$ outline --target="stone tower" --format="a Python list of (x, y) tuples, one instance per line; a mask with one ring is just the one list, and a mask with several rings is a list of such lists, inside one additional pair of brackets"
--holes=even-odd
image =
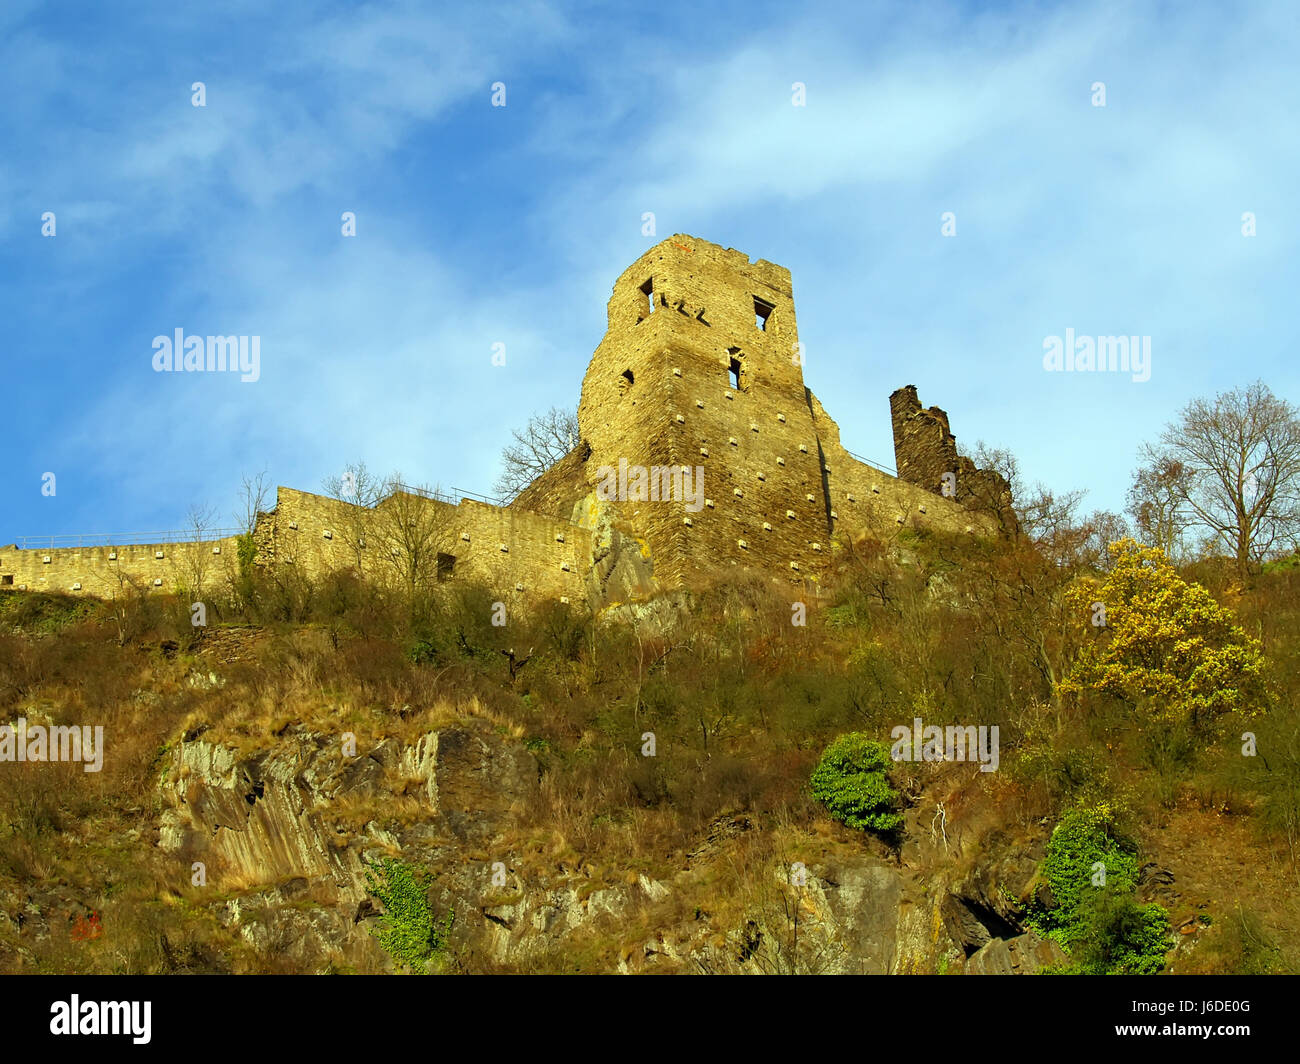
[[(254, 534), (258, 566), (290, 565), (307, 577), (359, 565), (346, 530), (383, 518), (387, 506), (429, 506), (444, 537), (437, 554), (436, 581), (472, 579), (517, 596), (585, 600), (597, 608), (701, 584), (745, 570), (794, 585), (801, 598), (834, 567), (851, 566), (907, 533), (988, 534), (1016, 528), (1007, 480), (959, 454), (944, 411), (922, 408), (914, 386), (899, 389), (890, 397), (898, 474), (843, 447), (839, 427), (804, 384), (789, 270), (680, 233), (648, 250), (618, 277), (608, 304), (608, 327), (582, 380), (578, 441), (506, 506), (398, 491), (362, 516), (354, 503), (279, 487), (275, 510), (259, 514)], [(112, 595), (123, 577), (156, 589), (177, 584), (176, 565), (195, 544), (105, 544), (65, 548), (0, 547), (0, 586)], [(198, 544), (206, 552), (232, 560), (240, 546), (234, 537)]]
[(704, 506), (694, 513), (679, 499), (627, 498), (618, 502), (625, 519), (646, 542), (655, 560), (655, 578), (665, 585), (689, 584), (737, 565), (786, 572), (795, 581), (818, 574), (830, 541), (830, 505), (813, 412), (804, 382), (789, 270), (692, 237), (677, 235), (651, 248), (619, 276), (608, 304), (608, 327), (584, 378), (579, 411), (580, 434), (592, 450), (585, 463), (588, 483), (597, 483), (600, 471), (630, 467), (702, 470)]

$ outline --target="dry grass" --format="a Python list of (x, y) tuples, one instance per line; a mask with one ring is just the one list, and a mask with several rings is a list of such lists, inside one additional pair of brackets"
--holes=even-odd
[[(189, 735), (255, 756), (295, 728), (332, 738), (352, 731), (362, 752), (387, 739), (405, 745), (454, 723), (477, 719), (534, 752), (543, 772), (536, 799), (513, 810), (504, 844), (528, 882), (582, 874), (585, 894), (646, 874), (675, 884), (660, 906), (643, 905), (621, 927), (529, 961), (532, 970), (601, 970), (643, 963), (634, 951), (663, 928), (693, 923), (705, 911), (714, 928), (739, 928), (756, 907), (776, 905), (774, 868), (863, 851), (864, 839), (829, 822), (807, 795), (807, 778), (821, 750), (837, 733), (862, 729), (882, 735), (922, 706), (927, 723), (1001, 723), (1004, 771), (954, 782), (917, 777), (930, 801), (941, 795), (955, 833), (967, 828), (951, 870), (960, 875), (983, 857), (977, 841), (991, 824), (1025, 839), (1075, 801), (1101, 797), (1129, 805), (1136, 819), (1184, 826), (1149, 841), (1151, 853), (1204, 853), (1207, 843), (1187, 826), (1198, 816), (1233, 825), (1231, 852), (1250, 856), (1245, 869), (1224, 861), (1206, 882), (1184, 875), (1215, 907), (1197, 971), (1289, 962), (1284, 945), (1300, 933), (1300, 917), (1286, 900), (1295, 890), (1300, 811), (1287, 805), (1293, 762), (1273, 755), (1269, 771), (1243, 775), (1209, 754), (1156, 771), (1142, 761), (1140, 743), (1115, 707), (1056, 707), (1022, 641), (995, 635), (1015, 628), (1015, 601), (976, 610), (951, 592), (932, 594), (923, 543), (911, 567), (891, 568), (878, 558), (810, 608), (806, 627), (791, 626), (789, 595), (763, 582), (703, 590), (672, 632), (601, 622), (573, 611), (541, 612), (505, 632), (493, 628), (474, 593), (411, 607), (356, 588), (332, 597), (305, 585), (264, 596), (236, 625), (198, 634), (181, 628), (189, 615), (152, 602), (124, 620), (79, 601), (0, 598), (0, 716), (104, 725), (107, 753), (103, 773), (84, 773), (76, 766), (0, 765), (0, 893), (15, 898), (35, 888), (102, 913), (112, 938), (83, 944), (55, 933), (36, 951), (42, 971), (252, 970), (275, 963), (220, 926), (211, 912), (212, 893), (189, 888), (187, 869), (157, 853), (153, 836), (165, 752)], [(1259, 725), (1262, 748), (1273, 754), (1300, 717), (1300, 574), (1278, 572), (1245, 588), (1217, 587), (1266, 647), (1278, 696), (1272, 716)], [(370, 821), (399, 826), (418, 823), (428, 807), (409, 779), (389, 778), (381, 796), (348, 795), (331, 804), (329, 817), (357, 833)], [(721, 814), (749, 815), (755, 827), (704, 863), (686, 861)], [(511, 679), (502, 648), (535, 646), (533, 659)], [(656, 736), (655, 756), (641, 755), (646, 732)]]

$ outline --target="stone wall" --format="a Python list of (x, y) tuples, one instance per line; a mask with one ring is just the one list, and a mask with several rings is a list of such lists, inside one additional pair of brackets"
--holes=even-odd
[[(372, 509), (280, 486), (274, 511), (259, 515), (254, 534), (257, 565), (294, 568), (311, 578), (350, 567), (371, 578), (400, 578), (403, 552), (394, 553), (393, 518), (404, 513), (427, 531), (417, 546), (437, 553), (440, 580), (473, 579), (507, 594), (591, 601), (596, 606), (701, 584), (748, 569), (803, 586), (824, 579), (844, 543), (866, 535), (886, 540), (902, 527), (990, 533), (1011, 505), (1007, 482), (960, 456), (943, 410), (922, 408), (912, 385), (889, 397), (899, 477), (857, 461), (841, 446), (839, 428), (804, 384), (790, 272), (781, 266), (678, 233), (650, 249), (618, 277), (608, 304), (608, 327), (582, 381), (578, 445), (504, 508), (466, 499), (457, 503), (400, 492)], [(0, 550), (0, 579), (11, 577), (12, 586), (112, 595), (121, 572), (158, 589), (178, 586), (181, 562), (199, 557), (236, 565), (233, 539), (210, 544), (120, 547), (111, 561), (109, 548), (38, 551)], [(656, 481), (654, 493), (638, 494), (639, 477)], [(955, 476), (955, 494), (943, 491), (947, 472)], [(608, 497), (610, 484), (632, 490)], [(679, 488), (662, 497), (659, 486)]]
[(933, 493), (994, 515), (1004, 523), (1013, 520), (1010, 486), (1002, 476), (994, 471), (978, 468), (971, 459), (958, 453), (955, 437), (950, 430), (947, 413), (936, 406), (922, 409), (915, 385), (907, 385), (890, 395), (891, 416), (898, 478)]
[(706, 504), (699, 513), (689, 513), (679, 501), (621, 500), (625, 520), (650, 544), (658, 580), (666, 586), (690, 585), (739, 568), (757, 569), (799, 583), (824, 577), (838, 525), (857, 531), (873, 525), (930, 524), (961, 530), (986, 526), (947, 498), (936, 498), (853, 459), (840, 446), (838, 429), (804, 384), (789, 270), (680, 233), (650, 250), (619, 277), (608, 305), (608, 330), (585, 376), (579, 412), (580, 435), (592, 448), (585, 467), (588, 484), (596, 485), (602, 470), (620, 465), (703, 468)]
[(590, 445), (584, 441), (575, 446), (571, 451), (538, 477), (508, 504), (510, 509), (528, 511), (565, 520), (574, 520), (574, 509), (592, 489), (587, 482), (586, 465), (591, 453)]
[(237, 545), (235, 537), (191, 543), (177, 543), (41, 549), (21, 549), (13, 545), (0, 548), (0, 589), (58, 592), (111, 598), (123, 589), (137, 588), (171, 592), (181, 587), (209, 586), (237, 569)]
[(868, 536), (884, 541), (903, 528), (928, 528), (946, 532), (990, 532), (991, 524), (984, 515), (969, 511), (949, 500), (853, 458), (841, 445), (839, 428), (815, 397), (810, 399), (826, 465), (828, 489), (837, 544), (850, 537)]
[(444, 580), (471, 579), (500, 591), (539, 597), (585, 599), (586, 575), (592, 564), (592, 533), (561, 519), (465, 499), (458, 504), (401, 493), (402, 499), (390, 497), (371, 510), (342, 501), (281, 486), (277, 491), (277, 507), (259, 521), (256, 534), (258, 565), (292, 565), (312, 579), (329, 571), (353, 568), (370, 578), (399, 578), (408, 549), (395, 562), (386, 560), (378, 553), (395, 541), (391, 510), (398, 504), (419, 509), (435, 550), (451, 558), (442, 574)]
[[(471, 579), (506, 594), (584, 601), (587, 595), (586, 577), (592, 565), (592, 532), (562, 520), (465, 499), (458, 505), (406, 494), (406, 502), (428, 515), (421, 519), (430, 532), (424, 546), (448, 557), (440, 575), (445, 579)], [(113, 597), (125, 582), (145, 589), (171, 592), (199, 578), (206, 589), (225, 582), (237, 573), (237, 540), (233, 537), (201, 543), (23, 550), (12, 546), (0, 549), (0, 587)], [(254, 535), (256, 565), (293, 567), (314, 581), (328, 572), (358, 567), (364, 576), (400, 579), (401, 560), (385, 563), (373, 549), (380, 543), (392, 543), (385, 521), (396, 502), (390, 498), (371, 510), (334, 499), (281, 486), (275, 509), (259, 516)], [(439, 573), (436, 558), (421, 571)]]
[(593, 446), (587, 476), (626, 461), (628, 466), (703, 469), (704, 507), (691, 513), (681, 501), (620, 500), (626, 518), (650, 544), (659, 580), (668, 585), (694, 584), (740, 568), (757, 568), (798, 581), (821, 572), (830, 536), (815, 433), (804, 391), (789, 270), (764, 261), (751, 263), (745, 254), (680, 234), (652, 248), (618, 278), (609, 305), (609, 327), (584, 380), (579, 419), (582, 436)]

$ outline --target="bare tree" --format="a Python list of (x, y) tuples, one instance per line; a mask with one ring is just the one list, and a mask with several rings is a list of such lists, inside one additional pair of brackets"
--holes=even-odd
[(328, 477), (323, 481), (323, 489), (327, 495), (347, 505), (336, 531), (353, 556), (357, 573), (362, 574), (367, 531), (372, 519), (372, 510), (389, 491), (394, 478), (382, 478), (370, 472), (364, 461), (357, 461), (349, 464), (340, 475)]
[(437, 490), (422, 485), (413, 489), (404, 484), (400, 474), (395, 473), (385, 481), (381, 490), (384, 497), (371, 511), (366, 546), (373, 549), (377, 565), (382, 567), (411, 603), (445, 574), (451, 558), (452, 507), (436, 500)]
[(1024, 492), (1025, 488), (1018, 461), (1009, 449), (997, 448), (987, 444), (982, 440), (978, 440), (971, 456), (972, 460), (979, 469), (989, 470), (1001, 476), (1008, 484), (1014, 497), (1018, 498)]
[(116, 588), (109, 601), (109, 612), (117, 630), (119, 648), (125, 646), (135, 633), (136, 624), (144, 612), (150, 589), (144, 581), (132, 576), (123, 570), (120, 561), (115, 560), (111, 565), (110, 570), (116, 582)]
[(253, 534), (259, 515), (265, 511), (271, 488), (264, 469), (253, 477), (249, 477), (246, 473), (242, 478), (239, 502), (235, 515), (236, 524), (244, 535)]
[(553, 407), (544, 413), (532, 416), (524, 428), (512, 430), (513, 441), (504, 448), (502, 454), (503, 469), (494, 486), (496, 492), (504, 499), (513, 499), (539, 476), (576, 447), (580, 433), (576, 411)]
[(216, 520), (216, 510), (209, 505), (192, 504), (187, 512), (184, 530), (186, 542), (174, 545), (178, 555), (178, 567), (184, 592), (190, 596), (202, 595), (211, 564), (211, 541)]
[(1034, 697), (1051, 699), (1059, 731), (1064, 717), (1058, 686), (1068, 660), (1070, 618), (1064, 592), (1080, 569), (1094, 559), (1090, 547), (1095, 530), (1077, 516), (1083, 493), (1073, 492), (1057, 497), (1041, 486), (1020, 501), (1019, 510), (1023, 531), (997, 551), (974, 555), (954, 572), (954, 584), (965, 590), (971, 615), (982, 635), (995, 645), (1006, 648), (1012, 662), (1021, 662), (1038, 675), (1041, 684)]
[(1172, 481), (1170, 489), (1192, 519), (1232, 553), (1239, 577), (1245, 578), (1251, 568), (1283, 546), (1294, 543), (1300, 530), (1300, 413), (1293, 405), (1275, 396), (1261, 380), (1249, 386), (1191, 402), (1161, 434), (1159, 450), (1152, 449), (1148, 459), (1182, 464), (1186, 473)]
[[(944, 556), (948, 579), (986, 643), (1004, 652), (1015, 676), (1023, 667), (1038, 675), (1031, 697), (1050, 702), (1058, 731), (1063, 727), (1065, 710), (1058, 686), (1074, 652), (1070, 634), (1076, 623), (1064, 593), (1079, 573), (1107, 568), (1109, 539), (1123, 527), (1117, 515), (1099, 511), (1085, 517), (1082, 512), (1083, 491), (1055, 493), (1041, 484), (1026, 488), (1014, 458), (1010, 453), (982, 451), (979, 465), (995, 469), (1013, 486), (1016, 527), (996, 551), (972, 551), (960, 546)], [(924, 631), (914, 629), (910, 637), (914, 642), (926, 638)]]
[(967, 506), (993, 517), (1003, 533), (1015, 536), (1021, 534), (1020, 513), (1016, 504), (1025, 489), (1016, 458), (1009, 450), (988, 446), (982, 440), (977, 442), (974, 453), (970, 456), (960, 455), (958, 461), (963, 466), (969, 462), (973, 467), (960, 475), (966, 493), (957, 497)]
[(1126, 498), (1126, 509), (1133, 519), (1138, 533), (1147, 545), (1159, 547), (1169, 558), (1178, 559), (1185, 553), (1183, 543), (1184, 535), (1193, 522), (1192, 512), (1184, 501), (1189, 487), (1189, 469), (1181, 460), (1161, 453), (1147, 443), (1140, 449), (1139, 458), (1143, 464), (1134, 473)]
[(1080, 561), (1089, 568), (1109, 571), (1115, 560), (1110, 549), (1111, 545), (1130, 536), (1131, 532), (1127, 522), (1122, 515), (1107, 510), (1096, 510), (1083, 520), (1082, 527), (1086, 535), (1081, 550)]
[[(1014, 533), (1014, 539), (1027, 541), (1053, 564), (1071, 567), (1107, 568), (1109, 544), (1125, 537), (1130, 532), (1121, 514), (1099, 510), (1086, 517), (1081, 517), (1081, 507), (1087, 492), (1078, 490), (1057, 494), (1039, 482), (1029, 487), (1022, 476), (1017, 459), (1009, 450), (989, 447), (980, 440), (976, 446), (973, 459), (980, 470), (996, 474), (1010, 490), (1011, 522), (1003, 522), (1004, 530)], [(986, 504), (984, 508), (995, 512), (1001, 508)]]
[(259, 518), (267, 509), (271, 488), (267, 473), (264, 469), (253, 476), (243, 475), (237, 504), (233, 513), (235, 527), (239, 529), (236, 550), (233, 557), (227, 554), (223, 561), (227, 590), (230, 600), (237, 610), (248, 609), (254, 598), (253, 564), (256, 553), (254, 534)]

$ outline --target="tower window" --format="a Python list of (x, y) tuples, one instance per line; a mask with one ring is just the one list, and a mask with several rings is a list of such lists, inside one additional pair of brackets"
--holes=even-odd
[(449, 580), (452, 576), (456, 559), (454, 555), (439, 552), (437, 555), (436, 570), (437, 581), (442, 582)]
[(646, 296), (648, 304), (648, 309), (649, 313), (653, 313), (655, 308), (654, 301), (653, 278), (648, 278), (640, 287), (640, 291)]
[(629, 368), (624, 371), (620, 376), (619, 387), (619, 392), (620, 396), (627, 394), (634, 382), (634, 376), (633, 371)]
[(14, 579), (13, 575), (9, 574), (6, 574), (0, 577), (0, 584), (7, 586), (13, 585)]
[(753, 297), (753, 307), (755, 315), (755, 324), (758, 329), (762, 331), (766, 331), (767, 322), (775, 306), (757, 297)]
[(728, 370), (729, 374), (729, 386), (733, 389), (740, 391), (747, 390), (747, 382), (743, 362), (743, 356), (739, 348), (728, 348), (729, 362)]

